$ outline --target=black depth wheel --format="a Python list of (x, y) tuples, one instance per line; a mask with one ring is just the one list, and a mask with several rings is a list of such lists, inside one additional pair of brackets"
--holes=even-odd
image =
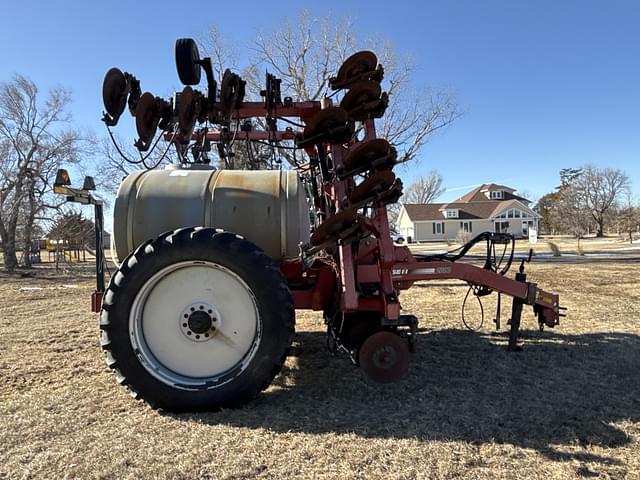
[(178, 74), (181, 82), (185, 85), (196, 85), (200, 83), (201, 77), (201, 66), (197, 63), (200, 59), (196, 42), (190, 38), (181, 38), (176, 40), (175, 49), (175, 58)]
[(268, 386), (281, 369), (294, 333), (294, 306), (288, 286), (276, 263), (254, 244), (232, 233), (206, 228), (184, 228), (163, 235), (138, 247), (122, 264), (111, 280), (104, 297), (100, 321), (102, 347), (105, 351), (108, 366), (115, 371), (118, 382), (127, 386), (135, 398), (141, 398), (154, 407), (176, 412), (240, 407), (250, 401)]

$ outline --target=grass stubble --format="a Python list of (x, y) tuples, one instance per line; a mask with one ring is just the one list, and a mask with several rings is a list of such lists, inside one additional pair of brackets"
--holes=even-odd
[[(539, 332), (529, 307), (524, 315), (523, 353), (507, 353), (505, 332), (510, 304), (502, 299), (503, 333), (493, 331), (495, 295), (485, 301), (485, 324), (478, 333), (463, 329), (459, 310), (466, 288), (457, 282), (420, 283), (402, 295), (404, 311), (418, 315), (421, 329), (412, 368), (401, 381), (387, 386), (372, 384), (344, 357), (333, 358), (327, 353), (321, 315), (298, 311), (296, 340), (283, 372), (260, 398), (241, 410), (178, 415), (155, 411), (131, 398), (106, 368), (99, 348), (96, 317), (88, 311), (92, 282), (89, 271), (71, 276), (39, 271), (35, 278), (0, 277), (0, 478), (186, 478), (238, 479), (259, 478), (475, 478), (479, 479), (640, 478), (640, 293), (637, 288), (640, 265), (633, 263), (572, 264), (531, 264), (529, 279), (560, 295), (569, 315), (558, 328)], [(469, 323), (478, 322), (477, 306), (468, 310)]]

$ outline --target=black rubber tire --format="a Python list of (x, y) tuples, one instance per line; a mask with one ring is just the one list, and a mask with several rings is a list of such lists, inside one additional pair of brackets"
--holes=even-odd
[[(119, 270), (114, 273), (105, 293), (100, 317), (101, 345), (105, 353), (107, 365), (114, 370), (118, 383), (127, 386), (133, 397), (145, 400), (152, 407), (174, 412), (238, 408), (254, 399), (259, 392), (267, 388), (281, 369), (294, 336), (295, 314), (292, 297), (286, 281), (275, 261), (254, 244), (233, 233), (209, 228), (193, 227), (166, 233), (154, 240), (145, 242), (124, 260)], [(213, 262), (229, 269), (243, 279), (255, 297), (262, 334), (257, 350), (244, 370), (236, 377), (224, 384), (197, 390), (188, 390), (170, 385), (152, 376), (141, 363), (133, 349), (129, 333), (129, 314), (135, 297), (147, 280), (160, 270), (175, 263), (194, 259)]]
[(201, 78), (201, 66), (195, 62), (200, 60), (197, 44), (192, 38), (180, 38), (176, 40), (175, 49), (175, 56), (176, 66), (180, 80), (185, 85), (199, 85)]

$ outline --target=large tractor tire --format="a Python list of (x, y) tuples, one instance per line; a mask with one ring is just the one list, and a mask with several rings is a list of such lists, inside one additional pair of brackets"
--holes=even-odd
[(127, 386), (134, 397), (143, 399), (153, 407), (176, 412), (240, 407), (250, 401), (269, 385), (281, 369), (294, 334), (295, 315), (292, 298), (285, 279), (275, 262), (252, 243), (233, 233), (197, 227), (180, 229), (143, 244), (124, 260), (119, 270), (113, 275), (104, 297), (100, 320), (101, 340), (108, 366), (113, 369), (119, 383)]

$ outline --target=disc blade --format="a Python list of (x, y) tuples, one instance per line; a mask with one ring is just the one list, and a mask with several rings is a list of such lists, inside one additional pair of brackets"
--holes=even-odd
[(392, 186), (395, 179), (395, 174), (389, 170), (384, 170), (375, 173), (370, 176), (355, 188), (349, 198), (350, 204), (356, 204), (364, 201), (369, 198), (375, 198), (376, 195), (387, 190)]
[(344, 161), (344, 170), (349, 171), (371, 166), (376, 160), (389, 155), (392, 151), (391, 147), (388, 141), (384, 139), (379, 138), (362, 142), (350, 151)]
[(375, 70), (377, 63), (377, 56), (372, 51), (361, 51), (354, 54), (345, 60), (339, 69), (336, 77), (333, 83), (342, 84), (355, 77), (364, 73)]
[(141, 141), (146, 144), (153, 138), (160, 119), (154, 95), (149, 92), (145, 92), (141, 97), (136, 108), (136, 129)]
[(193, 89), (189, 86), (185, 86), (179, 98), (179, 102), (177, 107), (178, 123), (178, 136), (180, 140), (184, 142), (189, 141), (197, 118), (199, 114), (199, 106)]
[(103, 82), (103, 86), (102, 93), (105, 110), (113, 119), (116, 122), (123, 112), (125, 108), (128, 92), (126, 77), (120, 69), (113, 67), (105, 75)]
[(377, 382), (388, 383), (395, 381), (402, 377), (406, 372), (409, 366), (410, 356), (409, 346), (407, 340), (394, 333), (387, 331), (382, 331), (373, 334), (364, 341), (358, 353), (358, 361), (361, 367), (368, 377)]
[(348, 115), (346, 111), (340, 107), (333, 106), (322, 110), (315, 115), (306, 125), (304, 129), (304, 136), (309, 137), (313, 136), (335, 127), (346, 124), (348, 120)]
[(355, 209), (345, 209), (321, 223), (319, 226), (311, 236), (310, 243), (315, 246), (320, 245), (333, 239), (337, 239), (340, 235), (344, 231), (355, 224), (357, 220), (357, 213)]
[(349, 111), (359, 106), (364, 103), (379, 99), (381, 95), (381, 87), (379, 82), (372, 81), (368, 81), (360, 82), (352, 86), (342, 100), (340, 106), (346, 110)]

